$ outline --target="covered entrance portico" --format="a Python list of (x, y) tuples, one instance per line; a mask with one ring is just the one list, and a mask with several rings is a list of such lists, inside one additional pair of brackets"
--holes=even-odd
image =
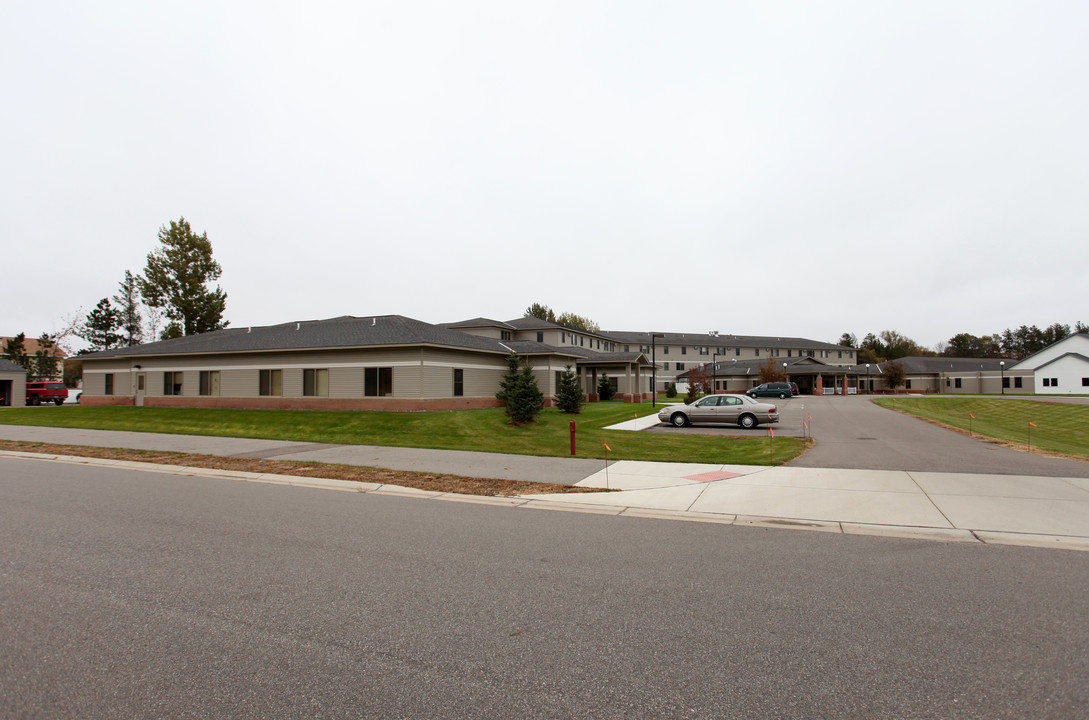
[(643, 353), (601, 353), (577, 361), (577, 367), (583, 387), (589, 401), (594, 402), (601, 400), (598, 389), (602, 376), (608, 377), (614, 389), (614, 398), (629, 402), (641, 402), (651, 397), (652, 366), (649, 360)]

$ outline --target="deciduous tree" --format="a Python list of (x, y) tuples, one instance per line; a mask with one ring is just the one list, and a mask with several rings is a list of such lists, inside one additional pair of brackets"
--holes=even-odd
[(600, 328), (596, 323), (588, 318), (572, 313), (566, 312), (559, 314), (556, 318), (556, 322), (574, 328), (584, 330), (588, 332), (599, 332)]
[(761, 366), (759, 373), (759, 379), (761, 383), (776, 382), (786, 382), (787, 376), (782, 368), (782, 364), (770, 356), (765, 363)]
[(556, 322), (556, 317), (554, 311), (546, 305), (538, 303), (533, 303), (525, 310), (524, 317), (532, 317), (551, 322)]
[(906, 373), (901, 362), (888, 362), (880, 367), (886, 383), (891, 390), (904, 384), (906, 377)]

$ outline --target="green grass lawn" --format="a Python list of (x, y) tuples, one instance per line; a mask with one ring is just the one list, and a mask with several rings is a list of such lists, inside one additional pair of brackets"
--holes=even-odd
[[(970, 430), (975, 434), (1026, 447), (1030, 441), (1033, 448), (1085, 458), (1089, 458), (1089, 405), (1081, 405), (1025, 400), (976, 397), (925, 397), (921, 398), (892, 398), (873, 400), (879, 405), (966, 430)], [(1035, 423), (1036, 427), (1029, 426), (1029, 422)]]
[(517, 427), (508, 425), (502, 409), (416, 412), (251, 410), (68, 406), (0, 409), (0, 424), (82, 428), (334, 443), (464, 450), (546, 456), (570, 456), (569, 420), (577, 422), (577, 458), (603, 458), (606, 440), (611, 448), (610, 459), (759, 465), (780, 464), (800, 455), (806, 446), (799, 438), (775, 437), (773, 461), (767, 430), (757, 430), (733, 437), (603, 430), (606, 426), (653, 413), (652, 405), (608, 402), (586, 404), (581, 415), (566, 415), (556, 409), (546, 409), (535, 424)]

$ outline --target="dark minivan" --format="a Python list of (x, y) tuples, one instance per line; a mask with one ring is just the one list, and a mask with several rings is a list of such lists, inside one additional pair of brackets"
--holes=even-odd
[(772, 382), (762, 384), (747, 391), (746, 394), (753, 398), (760, 397), (777, 397), (781, 399), (791, 398), (793, 395), (791, 384), (787, 382)]

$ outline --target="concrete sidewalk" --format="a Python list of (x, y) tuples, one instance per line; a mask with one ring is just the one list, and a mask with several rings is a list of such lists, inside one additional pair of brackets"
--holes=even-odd
[[(41, 442), (186, 452), (226, 456), (303, 460), (478, 476), (568, 483), (623, 491), (597, 494), (529, 495), (511, 499), (482, 498), (478, 501), (530, 509), (551, 509), (732, 524), (957, 541), (1040, 546), (1089, 550), (1089, 479), (944, 473), (618, 461), (605, 467), (603, 461), (465, 452), (360, 446), (0, 425), (0, 438)], [(259, 474), (180, 468), (178, 472), (320, 487), (390, 492), (393, 488), (311, 479), (296, 482)], [(405, 490), (403, 494), (419, 497), (472, 501), (468, 496)], [(121, 463), (129, 469), (164, 469), (143, 464)], [(637, 430), (638, 421), (627, 421)]]

